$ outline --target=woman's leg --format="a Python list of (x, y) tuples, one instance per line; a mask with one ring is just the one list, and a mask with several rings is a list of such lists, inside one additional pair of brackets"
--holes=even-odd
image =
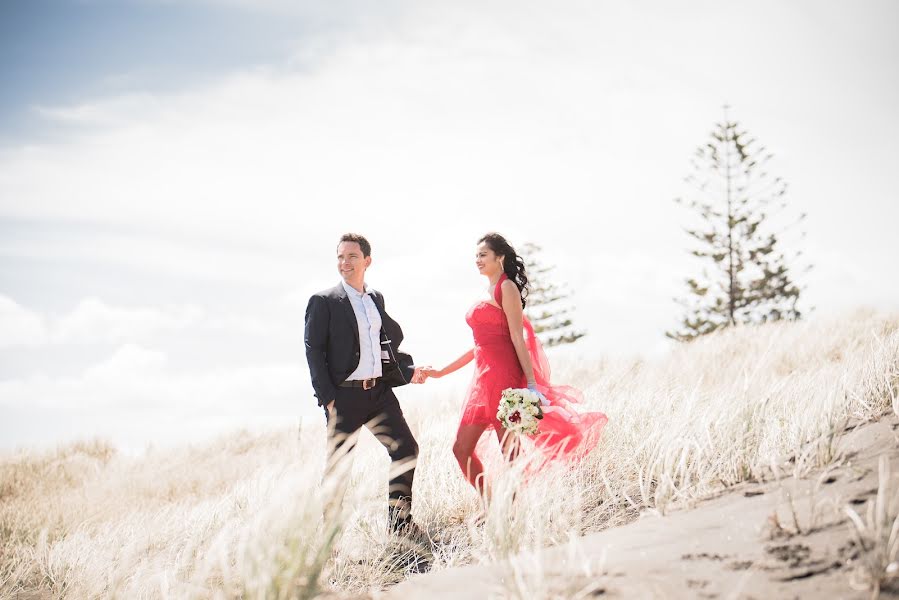
[(494, 427), (504, 457), (509, 461), (515, 460), (519, 454), (520, 446), (518, 435), (508, 432), (501, 424), (497, 423)]
[(460, 467), (469, 482), (482, 496), (486, 496), (486, 487), (484, 481), (483, 465), (475, 453), (475, 449), (480, 436), (488, 426), (474, 423), (470, 425), (460, 425), (453, 447), (453, 452)]
[[(498, 422), (494, 425), (494, 429), (497, 435), (502, 452), (507, 461), (511, 462), (516, 459), (520, 451), (520, 440), (518, 435), (508, 431)], [(510, 500), (514, 503), (517, 496), (517, 490), (513, 489)]]

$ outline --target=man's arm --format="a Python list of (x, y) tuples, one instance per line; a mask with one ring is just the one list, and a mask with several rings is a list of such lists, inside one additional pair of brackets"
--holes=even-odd
[(377, 298), (375, 303), (381, 313), (382, 319), (382, 326), (388, 338), (391, 342), (391, 347), (395, 353), (394, 359), (405, 381), (413, 383), (424, 383), (424, 379), (421, 375), (422, 371), (422, 367), (415, 367), (413, 357), (407, 353), (400, 351), (399, 347), (404, 337), (401, 326), (386, 312), (386, 305), (383, 294), (376, 292)]
[(314, 295), (310, 299), (306, 309), (304, 338), (306, 355), (313, 386), (320, 406), (328, 406), (336, 396), (336, 389), (329, 376), (326, 354), (330, 312), (326, 299), (320, 296)]
[(377, 296), (376, 305), (382, 317), (382, 325), (389, 338), (393, 342), (393, 347), (396, 351), (402, 342), (404, 336), (400, 326), (386, 311), (386, 305), (384, 297), (380, 292), (376, 292)]

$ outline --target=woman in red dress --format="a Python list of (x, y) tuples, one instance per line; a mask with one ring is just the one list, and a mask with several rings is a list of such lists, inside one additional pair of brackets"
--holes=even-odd
[(600, 412), (579, 413), (570, 405), (581, 401), (581, 392), (571, 387), (550, 384), (550, 370), (546, 357), (530, 323), (523, 313), (528, 291), (528, 281), (523, 260), (502, 235), (490, 233), (479, 239), (475, 261), (479, 272), (489, 280), (489, 297), (473, 305), (466, 315), (466, 321), (473, 331), (474, 347), (441, 370), (426, 370), (427, 377), (440, 378), (457, 370), (475, 360), (475, 372), (466, 400), (453, 448), (454, 454), (466, 478), (482, 495), (486, 495), (483, 465), (476, 452), (477, 443), (486, 429), (493, 428), (506, 457), (513, 460), (519, 451), (517, 436), (504, 436), (505, 431), (496, 415), (503, 390), (509, 388), (527, 388), (537, 393), (543, 405), (544, 417), (540, 422), (539, 433), (529, 438), (548, 460), (581, 458), (598, 443), (600, 432), (608, 418)]

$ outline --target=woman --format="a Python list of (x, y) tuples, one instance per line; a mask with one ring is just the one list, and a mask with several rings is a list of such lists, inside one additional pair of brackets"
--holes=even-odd
[(571, 408), (570, 403), (580, 402), (580, 392), (570, 387), (551, 385), (549, 366), (532, 326), (523, 313), (528, 291), (528, 282), (524, 262), (504, 237), (496, 233), (490, 233), (479, 239), (476, 256), (476, 264), (480, 273), (488, 279), (489, 298), (476, 303), (466, 314), (466, 320), (473, 332), (474, 347), (441, 370), (428, 369), (425, 374), (429, 377), (440, 378), (453, 372), (475, 360), (475, 373), (467, 397), (453, 448), (454, 454), (469, 483), (483, 495), (487, 495), (483, 465), (476, 453), (476, 446), (483, 432), (492, 426), (507, 459), (514, 459), (519, 451), (516, 436), (504, 436), (505, 431), (496, 416), (502, 391), (507, 388), (527, 388), (536, 392), (544, 406), (544, 419), (540, 421), (539, 433), (531, 438), (536, 446), (549, 458), (574, 458), (583, 456), (597, 444), (600, 431), (607, 421), (606, 415), (597, 412), (580, 414)]

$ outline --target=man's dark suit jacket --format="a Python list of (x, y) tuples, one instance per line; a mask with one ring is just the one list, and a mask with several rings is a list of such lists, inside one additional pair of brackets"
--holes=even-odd
[[(327, 406), (336, 396), (336, 389), (358, 366), (360, 358), (359, 330), (354, 311), (343, 285), (339, 284), (333, 288), (317, 293), (310, 298), (305, 315), (305, 350), (314, 390), (320, 406)], [(401, 328), (386, 312), (383, 295), (373, 290), (371, 296), (381, 316), (382, 322), (382, 338), (386, 335), (396, 350), (404, 337)], [(411, 371), (406, 373), (411, 380)]]

